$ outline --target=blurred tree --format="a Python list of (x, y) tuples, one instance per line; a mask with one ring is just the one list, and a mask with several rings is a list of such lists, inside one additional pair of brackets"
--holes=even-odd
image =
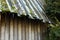
[(0, 0), (0, 10), (9, 10), (5, 0)]
[(50, 27), (49, 38), (51, 40), (60, 40), (59, 37), (60, 39), (60, 0), (46, 0), (47, 7), (46, 8), (46, 12), (47, 16), (51, 19), (54, 24), (55, 25), (51, 24), (50, 23), (51, 29)]
[(60, 0), (46, 0), (47, 5), (46, 9), (46, 13), (50, 19), (51, 18), (56, 24), (57, 20), (60, 21), (60, 17), (59, 19), (60, 15)]

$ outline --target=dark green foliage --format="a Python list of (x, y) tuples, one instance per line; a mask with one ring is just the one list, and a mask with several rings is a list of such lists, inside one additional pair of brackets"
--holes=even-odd
[[(54, 22), (56, 22), (56, 19), (59, 19), (56, 17), (56, 14), (58, 14), (59, 13), (60, 14), (60, 0), (46, 0), (46, 3), (47, 3), (47, 7), (46, 7), (46, 13), (50, 19), (51, 18)], [(59, 16), (57, 15), (57, 16)], [(54, 20), (55, 19), (55, 20)]]
[(49, 35), (49, 39), (47, 36), (48, 40), (60, 40), (60, 0), (46, 0), (47, 5), (46, 9), (46, 13), (49, 18), (51, 19), (54, 24), (52, 24), (48, 25), (52, 28), (48, 28), (50, 29)]
[(57, 24), (56, 26), (50, 28), (49, 37), (50, 40), (58, 40), (58, 37), (60, 40), (60, 25)]

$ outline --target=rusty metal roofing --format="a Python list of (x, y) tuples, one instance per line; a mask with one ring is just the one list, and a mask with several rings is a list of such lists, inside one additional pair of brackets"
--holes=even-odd
[(36, 18), (42, 20), (43, 18), (43, 22), (49, 22), (49, 20), (44, 11), (43, 12), (44, 8), (43, 5), (45, 4), (43, 0), (1, 0), (0, 3), (0, 11), (7, 10), (9, 10), (11, 12), (16, 12), (18, 16), (23, 15), (28, 15), (31, 19), (35, 19)]

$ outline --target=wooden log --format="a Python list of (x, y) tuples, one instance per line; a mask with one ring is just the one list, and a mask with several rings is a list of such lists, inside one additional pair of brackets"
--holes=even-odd
[(10, 27), (9, 29), (10, 25), (9, 26), (10, 23), (9, 18), (9, 14), (5, 14), (5, 38), (4, 36), (5, 40), (9, 40), (9, 39), (10, 30), (9, 32)]
[(31, 31), (32, 33), (31, 28), (31, 22), (29, 20), (29, 40), (33, 39), (32, 38), (32, 34)]
[(31, 38), (32, 36), (31, 40), (34, 40), (34, 35), (35, 37), (34, 32), (34, 21), (32, 21), (31, 24), (31, 36), (32, 34)]
[(14, 25), (13, 30), (13, 40), (17, 40), (17, 18), (16, 13), (14, 16), (13, 27)]
[(38, 40), (38, 23), (36, 22), (34, 22), (34, 28), (33, 26), (34, 30), (34, 40)]
[(37, 31), (38, 29), (37, 33), (38, 32), (37, 36), (38, 34), (38, 40), (41, 40), (41, 34), (40, 36), (41, 32), (41, 29), (40, 31), (41, 25), (40, 27), (40, 22), (38, 22), (37, 26), (38, 24)]
[[(26, 39), (27, 40), (29, 40), (29, 20), (27, 20), (25, 19), (26, 31), (26, 37), (25, 35)], [(28, 22), (27, 23), (27, 21), (28, 21)]]
[(1, 17), (1, 40), (5, 40), (5, 15), (2, 14)]
[(14, 28), (13, 23), (13, 18), (11, 14), (10, 15), (10, 40), (13, 40), (13, 26)]
[(0, 40), (1, 40), (1, 12), (0, 14)]
[(21, 27), (22, 29), (21, 25), (22, 27), (21, 23), (21, 19), (19, 17), (18, 19), (18, 40), (21, 40), (22, 37), (21, 36), (22, 32), (21, 34)]

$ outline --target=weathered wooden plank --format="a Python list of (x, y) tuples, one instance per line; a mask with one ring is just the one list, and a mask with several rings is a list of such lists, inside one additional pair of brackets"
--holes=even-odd
[(9, 19), (9, 14), (5, 14), (5, 40), (9, 40), (9, 32), (10, 34), (9, 28), (10, 30), (9, 25), (10, 27), (9, 22), (10, 22)]
[(40, 27), (40, 22), (38, 22), (38, 28), (37, 26), (38, 32), (37, 30), (38, 34), (37, 33), (38, 37), (38, 40), (41, 40), (41, 34), (40, 36), (41, 32), (40, 29), (41, 25)]
[(32, 36), (31, 33), (32, 35), (31, 30), (31, 22), (29, 22), (29, 40), (31, 40)]
[[(29, 40), (29, 20), (27, 20), (25, 21), (26, 29), (26, 37), (25, 35), (26, 39), (27, 40)], [(28, 21), (28, 22), (27, 23), (27, 21)]]
[(10, 40), (13, 40), (13, 19), (11, 14), (10, 17)]
[(21, 40), (21, 33), (22, 35), (21, 30), (21, 19), (18, 19), (18, 40)]
[(38, 32), (38, 23), (36, 22), (34, 22), (34, 36), (35, 34), (34, 38), (35, 40), (39, 40), (36, 38), (38, 38), (38, 34), (37, 36)]
[(13, 23), (14, 27), (13, 30), (14, 28), (13, 33), (14, 31), (13, 36), (13, 40), (17, 40), (17, 17), (18, 16), (14, 15), (14, 25)]
[(34, 32), (34, 21), (31, 22), (31, 26), (32, 30), (31, 28), (31, 36), (32, 34), (31, 38), (32, 36), (31, 40), (34, 40), (34, 35), (35, 37)]
[(21, 19), (21, 40), (23, 40), (23, 21)]
[(46, 36), (47, 32), (46, 34), (47, 30), (47, 26), (46, 25), (48, 24), (46, 24), (42, 25), (43, 29), (42, 27), (43, 30), (42, 33), (42, 37), (43, 39), (41, 40), (46, 40)]
[(21, 21), (22, 27), (22, 31), (23, 35), (22, 33), (23, 40), (26, 40), (26, 24), (25, 26), (26, 22), (25, 24), (25, 19), (22, 19), (22, 23)]
[(42, 24), (44, 23), (40, 23), (40, 34), (41, 40), (43, 40), (42, 36), (43, 38), (42, 34), (43, 32), (43, 28)]
[(1, 40), (1, 12), (0, 14), (0, 40)]
[(46, 28), (47, 28), (46, 24), (42, 23), (40, 25), (40, 32), (41, 38), (40, 36), (41, 40), (45, 40), (46, 38)]
[(1, 17), (1, 40), (5, 40), (5, 15), (2, 14)]

